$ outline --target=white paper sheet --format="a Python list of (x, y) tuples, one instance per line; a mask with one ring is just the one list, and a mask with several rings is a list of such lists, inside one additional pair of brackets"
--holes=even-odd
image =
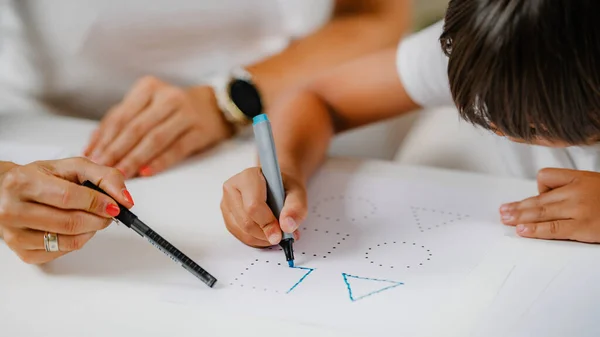
[(76, 155), (62, 148), (53, 146), (33, 144), (25, 144), (16, 142), (0, 141), (0, 161), (11, 161), (19, 165), (23, 165), (40, 160), (54, 160), (74, 156)]
[[(600, 332), (598, 321), (591, 312), (600, 300), (600, 275), (594, 261), (600, 260), (600, 251), (597, 246), (577, 243), (523, 239), (506, 233), (514, 230), (499, 223), (497, 211), (500, 203), (526, 197), (505, 189), (502, 193), (493, 185), (466, 188), (454, 183), (453, 187), (422, 181), (413, 181), (336, 173), (321, 173), (311, 183), (309, 190), (309, 217), (301, 226), (302, 239), (294, 244), (297, 268), (288, 268), (281, 248), (255, 249), (241, 244), (226, 231), (212, 216), (175, 220), (168, 216), (157, 219), (141, 209), (138, 215), (152, 227), (215, 276), (219, 280), (213, 290), (207, 287), (124, 226), (112, 226), (97, 235), (82, 251), (67, 255), (44, 269), (64, 282), (81, 277), (87, 282), (76, 282), (78, 288), (107, 289), (112, 293), (155, 297), (157, 304), (167, 302), (196, 310), (210, 310), (227, 316), (256, 316), (335, 329), (352, 335), (437, 336), (477, 337), (524, 336), (562, 337), (575, 330), (578, 336), (597, 336)], [(176, 222), (193, 222), (194, 226), (183, 226)]]
[[(385, 332), (400, 336), (528, 336), (544, 330), (544, 336), (562, 336), (570, 322), (558, 319), (544, 324), (545, 315), (560, 305), (561, 292), (588, 292), (579, 281), (572, 283), (567, 273), (596, 280), (600, 278), (593, 266), (566, 267), (578, 256), (600, 256), (597, 247), (582, 244), (521, 239), (505, 235), (507, 229), (498, 220), (497, 206), (515, 196), (498, 195), (484, 186), (477, 189), (454, 189), (422, 182), (373, 178), (341, 174), (322, 174), (311, 183), (309, 217), (301, 228), (303, 237), (295, 245), (297, 268), (288, 268), (280, 247), (257, 250), (240, 245), (234, 252), (230, 245), (223, 245), (222, 251), (215, 247), (207, 259), (219, 259), (209, 270), (220, 279), (214, 290), (205, 289), (192, 279), (184, 282), (182, 278), (160, 293), (164, 300), (195, 306), (209, 306), (229, 312), (238, 312), (318, 325), (368, 335)], [(592, 336), (596, 322), (591, 316), (588, 329), (578, 328), (582, 336)], [(596, 300), (600, 300), (599, 282), (587, 285)], [(555, 334), (546, 328), (547, 324), (564, 327)], [(589, 310), (590, 300), (586, 298), (581, 310)], [(571, 309), (576, 311), (580, 303), (571, 299)]]

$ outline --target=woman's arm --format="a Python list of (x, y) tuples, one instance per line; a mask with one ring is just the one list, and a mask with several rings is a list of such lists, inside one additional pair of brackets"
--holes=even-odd
[(282, 172), (305, 182), (316, 170), (324, 158), (331, 140), (336, 133), (397, 116), (418, 108), (403, 88), (396, 69), (396, 46), (361, 58), (338, 67), (317, 79), (304, 89), (296, 90), (276, 104), (269, 113)]
[(397, 43), (410, 25), (410, 19), (412, 11), (410, 0), (337, 0), (334, 16), (331, 21), (315, 33), (295, 42), (282, 52), (247, 68), (260, 89), (266, 106), (270, 106), (275, 99), (283, 92), (294, 86), (312, 79), (316, 75), (339, 64), (380, 49)]
[[(118, 105), (113, 108), (103, 119), (98, 129), (94, 132), (84, 153), (97, 163), (119, 168), (128, 179), (135, 176), (151, 176), (170, 168), (194, 153), (201, 151), (231, 136), (232, 129), (219, 110), (212, 88), (206, 85), (183, 89), (147, 76), (138, 82)], [(268, 109), (279, 96), (291, 88), (311, 80), (318, 74), (346, 61), (396, 43), (408, 26), (410, 14), (410, 0), (337, 0), (335, 14), (329, 23), (314, 33), (293, 43), (282, 52), (247, 67), (260, 91), (263, 105)]]

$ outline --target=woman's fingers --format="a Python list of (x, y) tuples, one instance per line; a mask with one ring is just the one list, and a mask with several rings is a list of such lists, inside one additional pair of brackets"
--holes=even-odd
[(100, 158), (102, 154), (109, 145), (118, 135), (123, 129), (134, 117), (138, 113), (144, 109), (150, 102), (154, 92), (162, 83), (156, 79), (151, 77), (145, 77), (136, 83), (131, 90), (125, 97), (122, 103), (110, 110), (108, 114), (102, 120), (98, 129), (99, 137), (92, 146), (89, 147), (86, 152), (91, 153), (91, 157), (93, 161), (100, 163)]
[[(64, 160), (35, 162), (24, 166), (16, 166), (0, 176), (0, 230), (5, 241), (26, 263), (45, 263), (58, 257), (67, 252), (79, 249), (89, 241), (96, 231), (106, 228), (120, 211), (115, 199), (127, 207), (133, 206), (133, 202), (124, 185), (124, 178), (117, 170), (100, 166), (84, 159), (73, 158)], [(48, 232), (58, 234), (58, 242), (60, 253), (49, 253), (44, 250), (44, 235)], [(91, 181), (107, 192), (110, 196), (81, 185), (86, 179)]]
[(163, 122), (147, 132), (144, 135), (136, 145), (119, 158), (119, 162), (117, 162), (115, 167), (124, 172), (126, 176), (132, 176), (138, 173), (145, 166), (158, 156), (163, 153), (171, 150), (173, 143), (191, 128), (192, 124), (188, 121), (188, 117), (180, 113), (176, 113)]
[[(104, 165), (112, 166), (118, 163), (122, 160), (146, 138), (150, 135), (157, 126), (169, 119), (178, 108), (180, 104), (176, 89), (167, 88), (154, 92), (151, 104), (145, 109), (137, 114), (110, 143), (101, 154), (99, 162)], [(166, 146), (165, 140), (160, 140), (159, 144), (153, 144), (160, 146)], [(166, 137), (169, 135), (160, 135)]]
[(59, 209), (66, 210), (81, 210), (106, 218), (117, 216), (120, 210), (118, 206), (113, 199), (106, 195), (98, 192), (87, 187), (79, 185), (54, 177), (41, 177), (40, 180), (32, 184), (37, 188), (22, 192), (22, 201), (29, 201), (53, 207), (57, 210), (51, 211), (47, 211), (47, 216), (52, 217), (52, 212), (60, 212)]
[[(38, 164), (57, 177), (54, 178), (62, 181), (67, 180), (66, 185), (56, 183), (56, 180), (46, 181), (47, 184), (43, 185), (38, 184), (37, 190), (42, 191), (52, 185), (60, 186), (53, 189), (55, 193), (51, 196), (56, 204), (57, 196), (62, 196), (68, 202), (75, 203), (79, 206), (73, 206), (67, 207), (68, 209), (91, 210), (96, 210), (94, 213), (98, 215), (104, 215), (115, 216), (107, 212), (108, 203), (114, 203), (111, 198), (128, 208), (132, 207), (134, 203), (132, 198), (126, 187), (124, 176), (116, 169), (103, 166), (94, 163), (84, 158), (72, 158), (56, 161), (41, 162)], [(98, 186), (110, 195), (109, 196), (80, 185), (87, 179)], [(69, 198), (69, 193), (76, 193), (78, 197), (82, 197), (85, 199), (79, 201), (75, 200), (77, 198)], [(37, 199), (36, 201), (45, 203)], [(68, 184), (72, 182), (75, 184)]]
[[(6, 230), (4, 240), (9, 247), (14, 250), (45, 250), (44, 239), (46, 232), (22, 228)], [(58, 247), (60, 252), (69, 252), (79, 250), (94, 236), (96, 232), (89, 232), (84, 234), (74, 235), (58, 235)]]
[(27, 228), (40, 231), (71, 235), (77, 235), (104, 229), (109, 226), (112, 220), (94, 215), (83, 211), (58, 209), (45, 205), (30, 203), (28, 204), (15, 205), (11, 210), (4, 211), (1, 218), (3, 223), (10, 223), (11, 227), (20, 228), (22, 229)]
[(208, 146), (209, 139), (199, 130), (195, 129), (191, 129), (185, 133), (171, 144), (168, 148), (152, 160), (139, 171), (142, 176), (149, 176), (164, 171), (177, 163), (182, 161), (195, 152)]
[(100, 133), (99, 129), (97, 129), (92, 132), (88, 144), (83, 151), (83, 155), (87, 157), (91, 156), (92, 152), (94, 149), (100, 138)]

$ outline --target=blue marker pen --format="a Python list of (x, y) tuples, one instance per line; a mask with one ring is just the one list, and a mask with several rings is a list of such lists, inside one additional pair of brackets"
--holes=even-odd
[[(285, 198), (285, 190), (283, 185), (281, 173), (277, 158), (275, 146), (270, 123), (265, 114), (260, 114), (253, 118), (253, 128), (256, 142), (258, 149), (260, 162), (262, 171), (267, 183), (267, 203), (273, 212), (276, 218), (279, 219), (281, 211), (283, 207)], [(289, 266), (294, 268), (294, 262), (293, 245), (294, 239), (293, 234), (282, 232), (283, 237), (279, 244), (282, 248), (284, 252)]]

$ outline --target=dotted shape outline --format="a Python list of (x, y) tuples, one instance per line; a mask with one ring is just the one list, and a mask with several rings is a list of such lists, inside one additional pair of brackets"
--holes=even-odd
[[(367, 251), (365, 253), (365, 258), (366, 260), (370, 260), (370, 264), (376, 264), (376, 262), (369, 257), (369, 252), (373, 251), (373, 249), (379, 247), (386, 246), (388, 245), (387, 241), (382, 244), (378, 244), (374, 247), (369, 247)], [(427, 259), (419, 263), (419, 266), (423, 266), (426, 261), (430, 261), (433, 255), (430, 249), (427, 249), (427, 247), (421, 244), (420, 248), (425, 250), (428, 255)], [(393, 241), (389, 244), (391, 245), (396, 244), (407, 244), (407, 242), (408, 241)], [(412, 246), (418, 247), (416, 242), (412, 242)], [(379, 267), (387, 267), (389, 266), (387, 266), (383, 264), (379, 264)], [(411, 266), (407, 264), (406, 269), (410, 269)], [(390, 269), (394, 269), (394, 265), (390, 266), (389, 267)], [(409, 242), (408, 242), (409, 245), (411, 243)]]
[[(335, 196), (326, 197), (315, 203), (311, 208), (311, 213), (315, 215), (318, 218), (324, 219), (327, 221), (333, 220), (331, 216), (325, 216), (319, 212), (319, 207), (322, 203), (326, 203), (335, 200), (360, 200), (361, 202), (365, 202), (369, 204), (371, 208), (370, 215), (364, 215), (363, 217), (365, 220), (376, 214), (378, 209), (374, 202), (367, 198), (364, 198), (360, 196), (355, 198), (351, 196), (338, 195), (337, 197)], [(338, 222), (342, 221), (342, 217), (334, 217), (334, 221)], [(349, 219), (352, 222), (356, 222), (358, 219), (354, 217)]]
[[(438, 210), (431, 208), (420, 207), (414, 206), (410, 206), (411, 209), (414, 220), (415, 220), (419, 230), (423, 233), (427, 230), (431, 230), (456, 221), (460, 221), (464, 219), (469, 217), (470, 215), (457, 213)], [(438, 213), (444, 215), (452, 215), (453, 217), (452, 219), (442, 222), (441, 224), (431, 225), (431, 227), (426, 227), (421, 222), (420, 218), (418, 214), (419, 211), (424, 212), (434, 213)]]
[[(346, 238), (350, 237), (350, 234), (339, 232), (332, 231), (328, 230), (320, 230), (316, 228), (312, 231), (328, 234), (339, 236), (339, 238), (336, 244), (330, 250), (326, 252), (326, 255), (323, 255), (322, 258), (325, 259), (330, 255), (341, 245), (346, 241)], [(276, 249), (282, 252), (282, 248), (272, 247), (267, 247), (266, 250), (274, 250)], [(303, 255), (307, 255), (306, 251), (296, 251), (295, 254), (298, 255), (298, 254)], [(306, 227), (303, 227), (302, 230), (306, 231), (310, 230)], [(313, 254), (313, 257), (318, 257), (318, 254)]]
[[(288, 294), (298, 287), (316, 268), (303, 267), (299, 266), (294, 266), (293, 269), (306, 270), (307, 272), (289, 289), (284, 294)], [(229, 285), (234, 287), (239, 281), (239, 277), (244, 276), (244, 272), (241, 272), (239, 276), (232, 281)], [(250, 263), (250, 267), (245, 267), (245, 271), (249, 271), (250, 268), (260, 261), (259, 259), (255, 259), (255, 261)], [(251, 289), (256, 290), (260, 287), (252, 286)], [(267, 288), (263, 288), (265, 292), (271, 291)], [(245, 286), (241, 283), (238, 285), (242, 288)], [(281, 293), (277, 290), (274, 290), (275, 293)], [(269, 260), (265, 260), (266, 263), (269, 263)], [(277, 265), (281, 265), (281, 263), (277, 263)]]

